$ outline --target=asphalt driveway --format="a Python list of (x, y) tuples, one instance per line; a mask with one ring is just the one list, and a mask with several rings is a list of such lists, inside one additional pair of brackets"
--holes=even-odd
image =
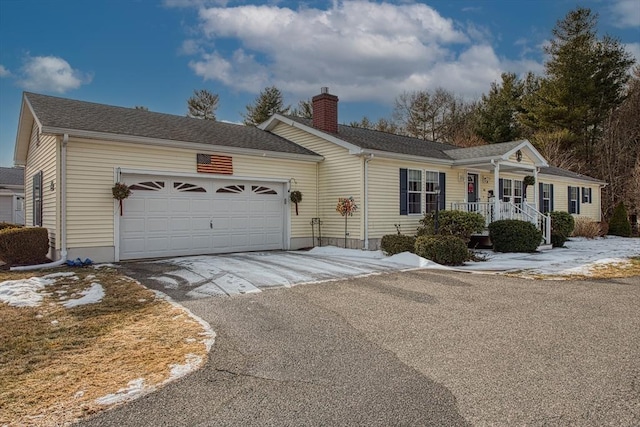
[(210, 323), (218, 335), (207, 364), (202, 369), (151, 394), (80, 423), (84, 426), (361, 425), (371, 426), (410, 425), (435, 425), (632, 426), (640, 425), (640, 278), (575, 281), (538, 281), (499, 276), (421, 270), (371, 276), (232, 297), (188, 299), (182, 303)]
[(122, 264), (126, 273), (142, 282), (147, 286), (161, 291), (180, 301), (219, 296), (258, 293), (265, 289), (279, 287), (290, 287), (294, 285), (341, 279), (379, 273), (405, 270), (412, 267), (386, 258), (380, 253), (365, 251), (349, 251), (331, 254), (315, 254), (304, 251), (270, 251), (184, 257), (165, 259), (154, 261), (136, 261)]

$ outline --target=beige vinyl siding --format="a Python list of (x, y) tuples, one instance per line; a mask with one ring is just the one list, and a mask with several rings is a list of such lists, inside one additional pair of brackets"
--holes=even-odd
[[(25, 169), (25, 223), (28, 227), (33, 225), (33, 176), (40, 171), (43, 171), (42, 196), (42, 226), (48, 228), (50, 241), (50, 248), (59, 249), (59, 243), (56, 238), (58, 234), (58, 219), (57, 198), (59, 194), (57, 161), (58, 161), (57, 139), (55, 135), (39, 134), (37, 123), (33, 123)], [(50, 188), (52, 181), (54, 185), (54, 191)]]
[[(203, 151), (161, 147), (138, 144), (72, 139), (68, 143), (67, 164), (67, 185), (68, 247), (89, 247), (114, 246), (114, 214), (118, 208), (112, 197), (111, 190), (114, 183), (114, 169), (118, 167), (163, 172), (196, 173), (196, 154)], [(233, 176), (246, 177), (288, 179), (293, 178), (292, 189), (299, 189), (303, 194), (303, 202), (299, 205), (300, 215), (296, 217), (294, 207), (290, 205), (292, 237), (307, 237), (311, 232), (309, 223), (316, 210), (315, 201), (311, 195), (315, 193), (315, 163), (302, 161), (276, 159), (242, 155), (232, 155), (234, 172)], [(213, 178), (219, 175), (209, 174), (200, 175)], [(126, 210), (126, 199), (123, 208)]]
[(318, 164), (318, 216), (322, 222), (322, 237), (344, 238), (344, 218), (335, 210), (339, 198), (353, 196), (359, 209), (353, 216), (348, 218), (348, 225), (349, 239), (363, 239), (363, 216), (363, 158), (349, 154), (348, 150), (302, 130), (280, 123), (272, 132), (313, 151), (326, 159)]
[(528, 154), (527, 150), (522, 150), (522, 158), (520, 162), (518, 162), (516, 153), (512, 154), (509, 158), (509, 162), (510, 161), (514, 163), (520, 163), (529, 165), (533, 165), (535, 163), (532, 159)]
[[(450, 209), (451, 203), (455, 201), (464, 201), (465, 196), (464, 192), (466, 180), (466, 171), (457, 169), (453, 169), (445, 165), (436, 165), (423, 162), (402, 161), (378, 158), (374, 158), (369, 164), (368, 176), (369, 180), (369, 238), (381, 238), (383, 235), (397, 233), (394, 224), (400, 224), (402, 234), (413, 234), (419, 225), (419, 221), (423, 216), (422, 214), (400, 215), (400, 181), (399, 172), (401, 168), (414, 169), (425, 171), (444, 172), (446, 176), (446, 208)], [(460, 182), (458, 178), (458, 173), (464, 174), (464, 181)], [(423, 190), (422, 205), (425, 203)], [(423, 174), (423, 188), (424, 186), (424, 172)]]
[[(540, 174), (538, 178), (540, 182), (546, 183), (554, 185), (554, 210), (569, 212), (568, 197), (568, 186), (579, 187), (580, 213), (573, 216), (587, 217), (595, 221), (601, 221), (601, 201), (600, 188), (599, 184), (590, 182), (570, 179), (556, 176)], [(591, 188), (592, 196), (592, 203), (582, 203), (582, 187)]]

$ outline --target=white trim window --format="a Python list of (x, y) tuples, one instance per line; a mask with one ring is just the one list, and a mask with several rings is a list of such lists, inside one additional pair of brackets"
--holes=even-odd
[(579, 214), (579, 187), (571, 187), (570, 185), (569, 190), (569, 213), (574, 214)]
[(523, 201), (523, 181), (517, 180), (513, 180), (513, 201), (515, 205), (521, 206)]
[(547, 213), (551, 211), (552, 210), (551, 205), (551, 184), (545, 183), (546, 184), (542, 184), (542, 211), (543, 213)]
[(439, 187), (439, 172), (435, 171), (425, 171), (425, 208), (427, 213), (434, 212), (437, 210), (438, 198), (438, 193), (442, 190)]
[(422, 170), (408, 169), (408, 185), (407, 189), (408, 197), (408, 214), (422, 214)]
[(512, 180), (510, 179), (503, 179), (503, 180), (502, 201), (505, 202), (511, 202), (512, 198)]

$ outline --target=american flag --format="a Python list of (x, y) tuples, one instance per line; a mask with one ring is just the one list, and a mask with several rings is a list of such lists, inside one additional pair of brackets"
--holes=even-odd
[(233, 173), (232, 157), (230, 156), (213, 155), (203, 154), (197, 154), (197, 172), (200, 173), (225, 174), (232, 175)]

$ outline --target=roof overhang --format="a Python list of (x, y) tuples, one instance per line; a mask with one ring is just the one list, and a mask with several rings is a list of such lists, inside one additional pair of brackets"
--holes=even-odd
[(14, 151), (14, 164), (22, 166), (26, 165), (27, 158), (31, 134), (34, 122), (38, 125), (38, 132), (42, 132), (42, 126), (35, 114), (31, 105), (24, 93), (23, 93), (16, 139)]
[[(485, 169), (489, 168), (493, 169), (493, 165), (499, 163), (502, 170), (531, 170), (536, 167), (545, 167), (550, 166), (546, 160), (535, 148), (528, 140), (522, 140), (520, 143), (504, 153), (496, 155), (477, 158), (454, 160), (453, 164), (456, 166), (470, 166)], [(533, 164), (515, 162), (509, 159), (520, 150), (532, 160)]]

